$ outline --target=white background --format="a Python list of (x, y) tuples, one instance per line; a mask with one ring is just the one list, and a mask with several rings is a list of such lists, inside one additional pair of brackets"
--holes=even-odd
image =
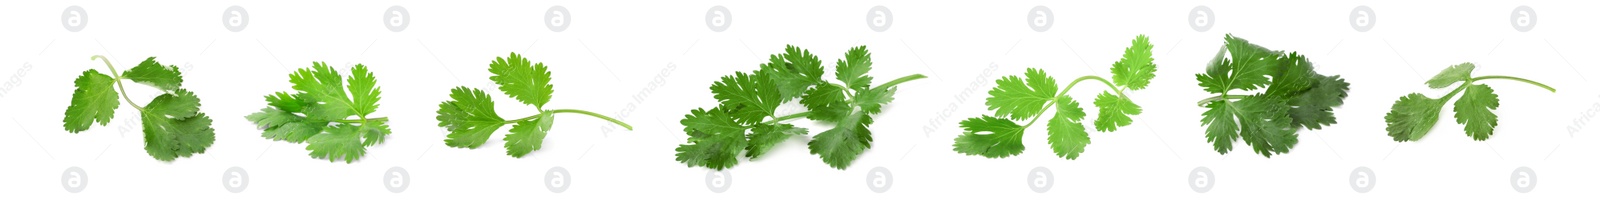
[[(1033, 199), (1186, 198), (1190, 199), (1351, 198), (1595, 198), (1598, 162), (1592, 110), (1600, 108), (1600, 93), (1591, 81), (1600, 75), (1591, 58), (1597, 53), (1596, 3), (1583, 1), (1157, 1), (989, 1), (960, 3), (907, 1), (144, 1), (8, 1), (0, 4), (0, 77), (7, 85), (0, 94), (0, 194), (9, 199), (88, 199), (133, 198), (222, 199), (349, 198), (435, 199), (455, 197), (544, 199), (659, 198), (753, 199), (980, 198)], [(829, 66), (852, 46), (867, 45), (876, 64), (869, 74), (883, 81), (919, 72), (931, 78), (905, 83), (873, 127), (874, 145), (845, 171), (830, 168), (806, 150), (804, 139), (792, 139), (757, 161), (744, 161), (729, 171), (734, 177), (728, 192), (715, 194), (705, 187), (706, 168), (689, 168), (673, 160), (674, 149), (686, 139), (677, 121), (691, 109), (716, 105), (707, 87), (720, 76), (753, 69), (788, 43), (813, 51)], [(1029, 148), (1018, 156), (996, 160), (952, 152), (959, 120), (988, 113), (982, 101), (995, 79), (1040, 67), (1063, 82), (1082, 75), (1110, 76), (1109, 67), (1138, 33), (1151, 36), (1159, 72), (1148, 89), (1129, 93), (1145, 110), (1132, 125), (1111, 133), (1091, 132), (1092, 143), (1078, 160), (1059, 159), (1049, 150), (1042, 127), (1035, 127), (1022, 139)], [(1326, 129), (1300, 132), (1300, 143), (1290, 153), (1264, 159), (1239, 142), (1232, 153), (1220, 156), (1205, 139), (1195, 101), (1207, 97), (1193, 77), (1217, 51), (1228, 32), (1272, 49), (1302, 52), (1318, 65), (1318, 73), (1343, 75), (1352, 85), (1345, 105), (1334, 110), (1340, 122)], [(105, 68), (90, 55), (105, 55), (124, 70), (153, 55), (162, 63), (186, 67), (184, 84), (203, 98), (202, 110), (215, 119), (216, 141), (204, 154), (167, 163), (153, 160), (143, 150), (136, 111), (123, 105), (110, 124), (72, 135), (63, 130), (61, 120), (73, 90), (72, 81), (82, 70)], [(358, 62), (372, 67), (383, 93), (376, 116), (390, 117), (394, 133), (355, 164), (311, 159), (302, 145), (266, 140), (244, 116), (266, 106), (261, 96), (290, 89), (287, 73), (317, 61), (335, 64), (343, 72)], [(621, 118), (637, 128), (603, 133), (604, 121), (570, 114), (560, 117), (542, 149), (520, 159), (505, 156), (501, 130), (478, 150), (442, 146), (446, 132), (435, 125), (434, 112), (453, 86), (488, 89), (503, 117), (523, 117), (534, 112), (492, 88), (486, 64), (513, 51), (553, 67), (556, 95), (547, 106), (590, 110)], [(1499, 129), (1488, 141), (1471, 141), (1446, 108), (1432, 132), (1419, 142), (1396, 143), (1385, 134), (1382, 117), (1397, 97), (1417, 91), (1437, 98), (1449, 90), (1426, 88), (1422, 82), (1447, 66), (1464, 62), (1477, 62), (1476, 75), (1511, 75), (1537, 80), (1560, 89), (1557, 94), (1512, 81), (1487, 81), (1501, 97)], [(866, 26), (866, 10), (879, 4), (891, 9), (894, 19), (890, 30), (875, 33)], [(412, 20), (406, 30), (394, 33), (383, 27), (383, 11), (394, 5), (405, 6)], [(222, 187), (223, 170), (236, 166), (247, 170), (251, 179), (244, 193), (230, 193)], [(571, 10), (571, 27), (556, 33), (544, 26), (543, 12), (556, 4)], [(72, 194), (62, 188), (60, 173), (75, 165), (90, 174), (86, 190)], [(1055, 15), (1053, 29), (1039, 33), (1027, 27), (1028, 9), (1047, 5)], [(1519, 4), (1536, 9), (1538, 25), (1530, 32), (1515, 31), (1508, 18)], [(1365, 33), (1350, 28), (1349, 11), (1360, 4), (1376, 11), (1376, 27)], [(248, 10), (247, 29), (232, 33), (221, 25), (222, 10), (235, 4)], [(544, 172), (559, 165), (571, 172), (570, 189), (558, 194), (545, 189)], [(62, 28), (61, 12), (74, 4), (89, 12), (87, 28), (75, 33)], [(706, 10), (721, 4), (734, 14), (726, 32), (712, 32), (704, 23)], [(1188, 11), (1202, 4), (1215, 12), (1214, 28), (1202, 33), (1188, 27)], [(1517, 193), (1509, 182), (1513, 169), (1526, 166), (1538, 172), (1536, 190)], [(1215, 187), (1203, 194), (1188, 188), (1188, 173), (1199, 166), (1214, 170)], [(887, 193), (873, 193), (867, 186), (868, 169), (882, 166), (892, 171), (893, 185)], [(384, 188), (384, 170), (403, 167), (411, 174), (409, 189), (397, 194)], [(1348, 185), (1351, 170), (1365, 166), (1376, 172), (1375, 188), (1359, 194)], [(1052, 170), (1056, 184), (1046, 193), (1029, 190), (1028, 171), (1038, 166)], [(129, 84), (129, 93), (143, 105), (158, 91)], [(1087, 100), (1105, 87), (1085, 85), (1069, 94)], [(815, 133), (827, 127), (802, 120)], [(791, 104), (783, 112), (800, 112)]]

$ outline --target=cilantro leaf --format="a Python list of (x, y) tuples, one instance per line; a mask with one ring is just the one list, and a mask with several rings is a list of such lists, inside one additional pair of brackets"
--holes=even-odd
[[(1218, 153), (1226, 154), (1231, 151), (1235, 140), (1241, 140), (1252, 148), (1253, 152), (1268, 157), (1289, 152), (1298, 142), (1298, 128), (1319, 129), (1336, 123), (1332, 108), (1341, 106), (1350, 86), (1341, 77), (1323, 75), (1316, 72), (1311, 61), (1302, 54), (1270, 50), (1230, 34), (1226, 36), (1224, 47), (1209, 64), (1206, 72), (1196, 75), (1199, 84), (1206, 92), (1219, 95), (1201, 101), (1200, 106), (1208, 108), (1202, 115), (1202, 125), (1207, 126), (1206, 137)], [(1255, 94), (1238, 94), (1229, 92), (1253, 92), (1265, 90)]]
[(530, 65), (530, 61), (514, 52), (505, 58), (497, 58), (490, 65), (489, 71), (495, 75), (489, 78), (500, 86), (500, 90), (510, 97), (529, 105), (533, 105), (540, 109), (552, 99), (553, 89), (551, 82), (551, 71), (542, 63), (535, 63)]
[(1468, 81), (1471, 77), (1471, 71), (1475, 69), (1475, 65), (1472, 63), (1461, 63), (1463, 64), (1454, 65), (1447, 68), (1425, 82), (1428, 87), (1435, 89), (1445, 88), (1455, 83)]
[(1387, 134), (1392, 137), (1397, 141), (1414, 141), (1419, 139), (1428, 132), (1437, 122), (1438, 116), (1443, 104), (1442, 100), (1429, 98), (1419, 93), (1411, 93), (1396, 101), (1385, 117)]
[(65, 129), (72, 134), (87, 130), (91, 124), (97, 122), (102, 126), (107, 125), (112, 117), (116, 109), (120, 104), (117, 93), (113, 88), (113, 84), (117, 81), (110, 76), (100, 73), (93, 69), (84, 71), (74, 82), (75, 88), (71, 102), (67, 109), (63, 120)]
[(1106, 132), (1114, 131), (1119, 127), (1126, 126), (1132, 123), (1132, 119), (1128, 115), (1136, 115), (1142, 113), (1142, 108), (1127, 98), (1107, 92), (1104, 92), (1095, 98), (1094, 105), (1099, 108), (1099, 113), (1097, 118), (1094, 123), (1097, 131)]
[[(1021, 126), (1010, 120), (986, 115), (980, 117), (970, 118), (961, 122), (961, 126), (966, 132), (955, 139), (954, 151), (968, 155), (979, 155), (990, 158), (1003, 158), (1020, 154), (1025, 149), (1020, 140), (1025, 127)], [(986, 132), (989, 134), (979, 134)]]
[(178, 89), (174, 93), (164, 94), (157, 97), (145, 107), (142, 118), (146, 148), (149, 154), (159, 160), (166, 161), (171, 161), (178, 157), (188, 157), (194, 154), (202, 153), (214, 142), (214, 131), (210, 127), (211, 119), (202, 113), (198, 113), (200, 104), (198, 98), (186, 90)]
[(1113, 74), (1112, 78), (1117, 85), (1126, 87), (1132, 90), (1139, 90), (1145, 88), (1155, 76), (1156, 66), (1153, 62), (1152, 53), (1153, 46), (1150, 43), (1148, 37), (1141, 35), (1134, 39), (1132, 45), (1125, 49), (1122, 59), (1114, 63), (1111, 71)]
[(1486, 140), (1489, 136), (1493, 134), (1494, 129), (1498, 124), (1498, 116), (1491, 111), (1499, 107), (1499, 100), (1493, 89), (1486, 85), (1482, 84), (1476, 84), (1467, 87), (1462, 97), (1455, 102), (1454, 107), (1456, 122), (1465, 125), (1465, 132), (1475, 140)]
[[(1147, 36), (1140, 35), (1135, 38), (1130, 46), (1124, 49), (1123, 57), (1111, 65), (1113, 75), (1110, 80), (1099, 76), (1085, 76), (1072, 80), (1064, 89), (1059, 88), (1054, 78), (1049, 76), (1041, 69), (1029, 68), (1022, 77), (1014, 76), (1003, 77), (996, 81), (996, 86), (990, 91), (985, 103), (995, 114), (967, 119), (961, 123), (966, 133), (956, 138), (955, 151), (969, 155), (979, 155), (990, 158), (1001, 158), (1020, 154), (1024, 148), (1020, 140), (1027, 128), (1037, 122), (1048, 109), (1054, 107), (1055, 113), (1046, 121), (1047, 141), (1057, 156), (1066, 159), (1077, 159), (1091, 142), (1083, 120), (1087, 115), (1079, 102), (1068, 96), (1068, 91), (1083, 81), (1096, 81), (1104, 84), (1109, 88), (1095, 97), (1093, 104), (1099, 110), (1093, 123), (1096, 131), (1111, 132), (1133, 123), (1132, 115), (1137, 115), (1143, 112), (1142, 108), (1125, 95), (1126, 91), (1145, 89), (1154, 78), (1157, 70), (1151, 52), (1152, 46)], [(1202, 81), (1212, 79), (1204, 75), (1196, 75)], [(1013, 120), (1030, 120), (1025, 124), (1019, 125)]]
[(436, 118), (439, 122), (438, 126), (445, 127), (451, 132), (445, 141), (447, 146), (454, 147), (476, 148), (486, 142), (494, 132), (508, 122), (495, 113), (494, 102), (484, 91), (465, 87), (457, 87), (450, 92), (452, 100), (444, 102), (439, 105), (438, 116)]
[(135, 67), (130, 69), (122, 74), (124, 78), (140, 83), (149, 85), (159, 89), (169, 91), (179, 89), (182, 85), (182, 77), (176, 66), (162, 66), (159, 62), (155, 61), (155, 57), (150, 57)]
[(506, 135), (505, 140), (506, 142), (507, 154), (513, 157), (520, 158), (542, 147), (542, 142), (552, 126), (554, 117), (548, 113), (542, 113), (536, 117), (537, 119), (526, 121), (520, 121), (509, 130), (511, 133)]
[(838, 60), (836, 66), (836, 79), (844, 83), (844, 85), (853, 90), (859, 91), (866, 90), (870, 85), (872, 81), (872, 77), (865, 75), (871, 69), (872, 61), (870, 57), (872, 55), (865, 48), (865, 46), (859, 46), (849, 50), (846, 54), (844, 59)]
[[(870, 54), (864, 46), (853, 48), (836, 62), (834, 78), (841, 83), (830, 82), (822, 78), (824, 70), (819, 59), (808, 51), (791, 45), (786, 48), (784, 53), (773, 55), (755, 71), (734, 73), (721, 78), (709, 88), (719, 104), (711, 109), (699, 108), (691, 110), (680, 122), (689, 138), (675, 150), (676, 161), (691, 167), (703, 167), (719, 170), (726, 169), (738, 164), (738, 155), (742, 152), (752, 160), (765, 155), (778, 145), (791, 138), (807, 136), (808, 130), (784, 122), (791, 119), (806, 118), (834, 126), (816, 135), (807, 144), (811, 154), (817, 155), (832, 168), (845, 169), (871, 145), (871, 132), (868, 128), (873, 120), (870, 115), (882, 112), (884, 105), (892, 101), (898, 84), (926, 77), (921, 75), (906, 76), (875, 87), (871, 85), (872, 77), (867, 75), (872, 65)], [(808, 111), (779, 116), (777, 110), (778, 106), (795, 99)]]
[(115, 109), (123, 103), (117, 101), (119, 95), (127, 95), (120, 80), (125, 79), (155, 87), (163, 92), (142, 107), (126, 96), (120, 96), (130, 105), (139, 111), (146, 153), (159, 161), (171, 162), (178, 158), (204, 153), (214, 142), (214, 130), (210, 127), (212, 120), (200, 111), (200, 99), (194, 93), (182, 88), (182, 80), (181, 75), (174, 66), (162, 66), (151, 57), (139, 65), (121, 74), (116, 69), (104, 56), (95, 55), (90, 60), (101, 60), (105, 63), (111, 75), (103, 74), (94, 69), (87, 70), (74, 80), (75, 88), (71, 102), (64, 114), (63, 127), (70, 133), (78, 133), (86, 130), (97, 121), (102, 126), (106, 126), (114, 115)]
[(352, 67), (350, 76), (344, 77), (323, 62), (314, 62), (312, 67), (299, 69), (289, 75), (295, 92), (277, 92), (264, 97), (269, 106), (245, 117), (261, 129), (263, 138), (294, 143), (305, 143), (310, 157), (329, 160), (333, 162), (342, 160), (351, 164), (364, 156), (368, 147), (381, 144), (392, 131), (388, 127), (386, 117), (368, 117), (378, 108), (381, 92), (376, 85), (376, 78), (365, 65), (359, 64)]
[(1455, 89), (1441, 98), (1433, 99), (1419, 93), (1412, 93), (1402, 97), (1395, 102), (1385, 117), (1387, 134), (1397, 141), (1417, 141), (1427, 134), (1438, 120), (1440, 112), (1443, 108), (1444, 104), (1458, 94), (1463, 95), (1455, 103), (1453, 109), (1457, 124), (1463, 124), (1465, 133), (1475, 140), (1482, 141), (1494, 134), (1494, 130), (1498, 125), (1499, 116), (1492, 112), (1500, 107), (1499, 97), (1492, 88), (1485, 84), (1479, 84), (1478, 81), (1497, 79), (1517, 81), (1540, 87), (1552, 92), (1556, 91), (1553, 87), (1534, 81), (1522, 78), (1507, 76), (1488, 76), (1472, 77), (1471, 72), (1476, 66), (1472, 63), (1464, 63), (1448, 67), (1431, 79), (1424, 83), (1431, 88), (1442, 88), (1461, 82)]
[(842, 170), (849, 166), (858, 156), (871, 146), (872, 139), (870, 130), (868, 129), (871, 119), (863, 113), (854, 113), (839, 122), (831, 129), (821, 132), (808, 143), (811, 154), (819, 155), (825, 163), (834, 168)]
[(452, 89), (450, 94), (451, 100), (440, 102), (437, 114), (438, 126), (444, 127), (451, 132), (444, 141), (449, 147), (475, 149), (486, 143), (496, 131), (508, 124), (514, 124), (504, 138), (507, 155), (516, 158), (521, 158), (542, 148), (545, 137), (553, 131), (554, 113), (573, 113), (582, 114), (610, 121), (631, 130), (631, 126), (616, 119), (592, 112), (573, 109), (544, 109), (543, 107), (551, 100), (554, 89), (551, 82), (552, 74), (543, 63), (534, 63), (515, 53), (510, 53), (509, 57), (498, 57), (492, 61), (488, 70), (494, 75), (489, 78), (499, 86), (503, 93), (525, 104), (534, 105), (539, 114), (516, 119), (506, 120), (496, 113), (493, 100), (485, 91), (462, 86)]
[(990, 97), (986, 99), (986, 104), (990, 110), (995, 110), (995, 116), (1018, 120), (1033, 117), (1043, 113), (1046, 104), (1055, 98), (1057, 87), (1054, 79), (1045, 74), (1042, 70), (1030, 68), (1026, 74), (1027, 82), (1016, 76), (1006, 76), (996, 81), (996, 87), (989, 91)]
[(803, 136), (809, 133), (805, 128), (796, 127), (790, 124), (779, 124), (775, 125), (757, 124), (751, 129), (752, 133), (749, 137), (749, 143), (747, 148), (746, 157), (753, 159), (757, 158), (765, 154), (778, 144), (793, 136)]
[(1079, 103), (1066, 96), (1061, 96), (1055, 101), (1063, 103), (1058, 103), (1056, 109), (1056, 113), (1047, 124), (1048, 135), (1051, 146), (1058, 156), (1067, 159), (1076, 159), (1085, 149), (1090, 142), (1086, 129), (1081, 122), (1086, 113), (1079, 107)]

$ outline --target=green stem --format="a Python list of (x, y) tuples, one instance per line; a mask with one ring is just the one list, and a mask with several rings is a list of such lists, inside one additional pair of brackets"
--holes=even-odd
[(127, 102), (142, 113), (144, 112), (144, 109), (130, 98), (125, 91), (125, 88), (121, 82), (122, 77), (120, 75), (108, 59), (101, 55), (95, 55), (90, 58), (93, 60), (98, 59), (104, 62), (107, 67), (114, 78), (114, 82), (118, 89), (118, 91), (126, 102)]
[(377, 118), (353, 119), (347, 119), (335, 120), (332, 122), (345, 123), (357, 123), (378, 122), (386, 122), (388, 118), (384, 117), (379, 117)]
[(1116, 85), (1105, 79), (1101, 77), (1097, 76), (1090, 75), (1081, 77), (1069, 83), (1069, 85), (1060, 92), (1061, 95), (1065, 95), (1065, 93), (1071, 89), (1080, 82), (1087, 80), (1097, 80), (1103, 83), (1116, 93), (1119, 97), (1131, 100), (1132, 99), (1124, 94), (1121, 88), (1116, 87)]
[(799, 118), (807, 117), (808, 115), (812, 113), (809, 111), (805, 111), (807, 112), (802, 112), (783, 116), (777, 117), (772, 120), (764, 122), (760, 122), (763, 124), (772, 124), (788, 120)]
[(1530, 84), (1543, 88), (1553, 93), (1557, 90), (1550, 86), (1534, 81), (1527, 79), (1517, 77), (1505, 76), (1500, 76), (1496, 75), (1494, 76), (1482, 76), (1473, 78), (1467, 81), (1469, 83), (1481, 80), (1496, 79), (1502, 79), (1513, 80)]
[(1220, 96), (1215, 96), (1204, 99), (1198, 102), (1197, 103), (1198, 106), (1203, 107), (1208, 104), (1215, 101), (1221, 101), (1229, 99), (1242, 99), (1246, 97), (1244, 96), (1218, 95)]
[(1465, 90), (1466, 88), (1470, 86), (1470, 81), (1469, 79), (1468, 84), (1464, 84), (1451, 91), (1451, 92), (1444, 96), (1439, 99), (1440, 100), (1439, 102), (1441, 105), (1448, 101), (1449, 101), (1449, 99), (1461, 92)]
[(624, 127), (629, 130), (633, 130), (632, 126), (621, 121), (617, 119), (606, 116), (601, 114), (583, 110), (571, 109), (559, 109), (555, 110), (549, 110), (546, 112), (557, 113), (574, 113), (587, 115), (598, 118), (603, 119)]
[(893, 87), (899, 84), (910, 81), (924, 78), (928, 78), (924, 75), (920, 74), (914, 74), (892, 80), (888, 82), (882, 84), (872, 89), (884, 89), (888, 88)]

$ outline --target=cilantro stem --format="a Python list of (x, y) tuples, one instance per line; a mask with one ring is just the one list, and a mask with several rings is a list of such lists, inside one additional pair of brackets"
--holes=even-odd
[(362, 123), (364, 124), (370, 122), (386, 122), (388, 118), (384, 117), (379, 117), (375, 118), (355, 119), (347, 119), (335, 120), (332, 122), (345, 123)]
[(1242, 99), (1246, 97), (1247, 96), (1227, 95), (1218, 95), (1220, 96), (1215, 96), (1204, 99), (1198, 102), (1197, 103), (1198, 106), (1203, 107), (1208, 104), (1212, 102), (1218, 101), (1222, 101), (1230, 99)]
[(766, 122), (762, 122), (762, 124), (771, 124), (781, 122), (787, 120), (806, 117), (812, 112), (809, 111), (805, 111), (807, 112), (802, 112), (783, 116), (777, 117), (772, 120)]
[(1127, 96), (1123, 93), (1122, 88), (1117, 87), (1116, 85), (1107, 80), (1103, 78), (1098, 76), (1091, 75), (1089, 76), (1084, 76), (1074, 80), (1075, 81), (1070, 82), (1068, 86), (1059, 93), (1063, 95), (1077, 84), (1082, 81), (1089, 80), (1097, 80), (1105, 84), (1120, 97), (1132, 101), (1132, 99)]
[(95, 55), (90, 58), (93, 60), (98, 59), (104, 62), (107, 67), (114, 78), (114, 82), (118, 89), (118, 91), (126, 102), (127, 102), (142, 113), (146, 111), (142, 107), (133, 101), (131, 99), (127, 94), (123, 85), (121, 81), (123, 79), (108, 59), (101, 55)]
[(888, 88), (893, 87), (899, 84), (910, 81), (924, 78), (928, 78), (924, 75), (920, 74), (914, 74), (892, 80), (888, 82), (882, 84), (872, 89), (884, 89)]
[(1527, 79), (1516, 77), (1492, 75), (1494, 76), (1482, 76), (1473, 78), (1467, 81), (1469, 83), (1481, 80), (1496, 79), (1502, 79), (1513, 80), (1530, 84), (1543, 88), (1551, 92), (1556, 92), (1556, 89), (1550, 86), (1534, 81)]
[(633, 130), (632, 126), (621, 121), (617, 119), (606, 116), (601, 114), (583, 110), (571, 109), (559, 109), (555, 110), (549, 110), (546, 112), (557, 113), (574, 113), (587, 115), (598, 118), (603, 119), (624, 127), (629, 130)]

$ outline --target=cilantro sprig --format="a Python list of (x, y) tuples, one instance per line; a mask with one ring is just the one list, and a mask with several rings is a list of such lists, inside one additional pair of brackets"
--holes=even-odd
[[(833, 127), (814, 136), (808, 144), (811, 154), (819, 155), (826, 164), (837, 169), (845, 169), (862, 153), (871, 146), (872, 137), (869, 128), (873, 121), (872, 115), (882, 112), (883, 106), (893, 100), (898, 84), (927, 77), (919, 74), (915, 74), (895, 79), (872, 87), (873, 77), (866, 75), (872, 66), (871, 56), (864, 46), (852, 48), (835, 65), (834, 77), (838, 82), (825, 81), (822, 62), (808, 51), (791, 45), (787, 47), (785, 53), (772, 55), (769, 61), (753, 72), (739, 72), (723, 77), (709, 88), (720, 104), (710, 109), (700, 108), (692, 110), (680, 122), (689, 138), (687, 143), (676, 148), (676, 160), (691, 167), (704, 167), (720, 170), (738, 165), (740, 153), (752, 160), (762, 156), (779, 143), (795, 136), (808, 136), (808, 130), (785, 122), (800, 118), (805, 118), (833, 125)], [(783, 115), (777, 113), (777, 106), (797, 99), (808, 111)]]
[(485, 143), (495, 131), (507, 124), (514, 124), (505, 137), (507, 154), (513, 157), (520, 158), (542, 147), (542, 142), (552, 127), (555, 113), (572, 113), (586, 115), (606, 120), (632, 130), (631, 126), (619, 120), (593, 112), (574, 109), (544, 109), (543, 106), (551, 100), (554, 90), (551, 71), (542, 63), (532, 63), (524, 57), (512, 52), (508, 57), (497, 57), (489, 66), (489, 71), (495, 75), (489, 78), (497, 84), (502, 92), (524, 104), (535, 106), (540, 112), (531, 116), (507, 120), (498, 115), (494, 109), (494, 101), (482, 90), (462, 86), (451, 89), (450, 100), (440, 103), (436, 118), (439, 122), (438, 126), (445, 127), (451, 132), (444, 142), (451, 147), (475, 149)]
[[(1048, 142), (1057, 156), (1067, 159), (1077, 159), (1090, 142), (1083, 121), (1087, 114), (1077, 101), (1066, 94), (1082, 81), (1094, 80), (1105, 84), (1109, 90), (1099, 94), (1092, 103), (1100, 110), (1094, 122), (1095, 130), (1102, 132), (1111, 132), (1132, 123), (1130, 116), (1142, 114), (1142, 108), (1123, 92), (1144, 89), (1155, 76), (1156, 67), (1151, 51), (1153, 47), (1146, 36), (1139, 34), (1124, 51), (1123, 58), (1112, 64), (1112, 76), (1110, 81), (1095, 75), (1083, 76), (1074, 80), (1057, 93), (1057, 81), (1040, 69), (1029, 68), (1023, 77), (1007, 76), (996, 81), (997, 86), (989, 91), (990, 96), (985, 103), (995, 114), (970, 118), (959, 123), (965, 132), (954, 140), (954, 151), (969, 155), (976, 155), (992, 158), (1002, 158), (1020, 154), (1024, 150), (1022, 135), (1051, 108), (1056, 108), (1047, 124)], [(1026, 124), (1018, 125), (1017, 120), (1029, 120)]]
[(1471, 71), (1475, 69), (1474, 63), (1463, 63), (1446, 68), (1425, 83), (1430, 88), (1439, 89), (1460, 83), (1457, 87), (1441, 98), (1431, 98), (1419, 93), (1413, 93), (1403, 96), (1393, 104), (1390, 112), (1385, 115), (1387, 133), (1396, 141), (1417, 141), (1427, 134), (1437, 122), (1441, 111), (1446, 102), (1459, 94), (1463, 96), (1456, 100), (1453, 109), (1457, 123), (1465, 125), (1464, 130), (1467, 135), (1478, 141), (1485, 140), (1494, 133), (1494, 129), (1498, 124), (1498, 115), (1492, 112), (1500, 106), (1499, 97), (1490, 86), (1477, 81), (1497, 79), (1517, 81), (1537, 86), (1554, 93), (1556, 89), (1547, 85), (1527, 79), (1509, 76), (1496, 76), (1498, 75), (1472, 77)]
[[(158, 160), (170, 162), (178, 158), (204, 153), (214, 142), (214, 130), (210, 126), (213, 121), (200, 110), (200, 99), (192, 92), (182, 88), (183, 76), (176, 66), (161, 64), (150, 57), (129, 70), (119, 73), (109, 60), (103, 56), (95, 55), (90, 58), (103, 61), (111, 75), (103, 74), (94, 69), (85, 70), (74, 82), (75, 88), (71, 102), (64, 115), (63, 126), (70, 133), (77, 133), (88, 130), (92, 124), (107, 125), (120, 104), (117, 100), (119, 96), (129, 105), (140, 112), (146, 153)], [(164, 92), (144, 106), (140, 106), (131, 99), (127, 93), (122, 80), (128, 80), (157, 88)]]
[(351, 75), (346, 79), (337, 71), (322, 62), (314, 62), (312, 67), (298, 69), (289, 76), (295, 92), (279, 92), (264, 96), (269, 106), (245, 117), (264, 131), (262, 137), (273, 140), (294, 143), (308, 143), (307, 149), (313, 158), (326, 159), (331, 162), (341, 160), (351, 163), (366, 155), (366, 148), (382, 143), (387, 135), (391, 133), (385, 117), (369, 117), (376, 110), (381, 93), (374, 76), (365, 65), (357, 64), (351, 70)]
[[(1311, 62), (1304, 55), (1266, 49), (1230, 34), (1225, 37), (1225, 46), (1208, 65), (1206, 72), (1196, 75), (1199, 85), (1207, 92), (1219, 95), (1199, 101), (1199, 106), (1207, 108), (1201, 121), (1207, 127), (1206, 136), (1217, 152), (1225, 154), (1232, 150), (1234, 140), (1242, 140), (1257, 153), (1267, 157), (1288, 152), (1299, 141), (1297, 132), (1301, 127), (1316, 129), (1337, 123), (1331, 109), (1342, 105), (1350, 85), (1337, 75), (1329, 76), (1316, 73)], [(1250, 94), (1229, 93), (1233, 91), (1250, 91), (1266, 90), (1262, 93)]]

